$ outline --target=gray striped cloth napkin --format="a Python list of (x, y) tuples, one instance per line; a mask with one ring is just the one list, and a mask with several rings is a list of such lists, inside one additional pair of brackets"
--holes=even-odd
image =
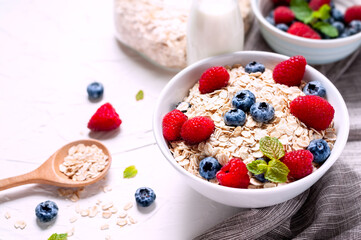
[[(351, 56), (341, 61), (331, 64), (315, 67), (332, 81), (339, 90), (345, 100), (349, 110), (351, 127), (348, 143), (341, 156), (330, 170), (314, 185), (310, 189), (293, 199), (275, 206), (257, 209), (247, 209), (211, 228), (206, 233), (194, 238), (198, 240), (205, 239), (278, 239), (361, 239), (361, 48)], [(258, 24), (254, 23), (246, 38), (245, 50), (253, 50), (272, 51), (259, 33)]]

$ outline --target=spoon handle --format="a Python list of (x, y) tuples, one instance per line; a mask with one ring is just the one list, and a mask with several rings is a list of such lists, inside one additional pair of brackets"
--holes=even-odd
[(34, 183), (42, 183), (45, 181), (39, 177), (39, 173), (37, 168), (36, 170), (33, 171), (28, 173), (17, 176), (7, 178), (3, 179), (0, 180), (0, 191), (14, 187), (27, 184)]

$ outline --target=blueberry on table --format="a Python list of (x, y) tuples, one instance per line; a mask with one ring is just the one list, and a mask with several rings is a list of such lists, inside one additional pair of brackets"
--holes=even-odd
[(307, 149), (308, 150), (312, 153), (314, 158), (313, 161), (316, 163), (320, 164), (324, 162), (330, 156), (331, 152), (330, 148), (329, 148), (328, 144), (325, 140), (321, 139), (317, 139), (312, 141), (311, 141)]
[(238, 91), (232, 99), (232, 106), (233, 106), (246, 112), (248, 112), (249, 111), (251, 106), (255, 103), (256, 99), (255, 95), (250, 91), (248, 90), (241, 90), (243, 91)]
[(308, 83), (307, 83), (303, 89), (303, 92), (307, 95), (316, 95), (321, 97), (325, 97), (326, 95), (326, 90), (319, 81), (312, 81)]
[(248, 73), (254, 73), (259, 72), (263, 73), (265, 70), (265, 66), (262, 64), (255, 61), (253, 61), (246, 65), (245, 70)]
[(202, 159), (199, 164), (199, 174), (204, 178), (208, 180), (212, 179), (216, 177), (216, 173), (220, 170), (222, 166), (221, 165), (215, 158), (211, 157), (207, 157), (203, 159)]
[(273, 107), (269, 104), (265, 102), (256, 102), (256, 103), (252, 105), (250, 109), (250, 113), (253, 119), (257, 122), (266, 123), (270, 121), (274, 118), (275, 111)]
[(103, 94), (104, 90), (104, 88), (102, 84), (98, 82), (93, 82), (87, 86), (87, 92), (90, 99), (95, 100), (101, 98)]
[(154, 201), (156, 199), (156, 195), (155, 193), (151, 188), (147, 187), (140, 187), (142, 188), (138, 188), (135, 193), (135, 199), (138, 204), (143, 207), (147, 207), (151, 205)]
[(58, 207), (56, 203), (52, 201), (48, 200), (44, 202), (42, 202), (36, 206), (35, 211), (35, 213), (37, 217), (40, 222), (49, 222), (54, 219), (55, 219), (58, 213)]
[(246, 116), (245, 112), (240, 109), (233, 109), (225, 113), (224, 117), (224, 121), (227, 126), (243, 126), (246, 121)]

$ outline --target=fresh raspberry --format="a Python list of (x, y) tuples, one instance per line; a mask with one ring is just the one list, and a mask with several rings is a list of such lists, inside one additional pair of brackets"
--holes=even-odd
[(361, 20), (361, 5), (356, 5), (348, 8), (347, 9), (344, 16), (344, 20), (347, 24), (354, 20)]
[(333, 119), (335, 110), (326, 100), (318, 96), (312, 95), (307, 95), (305, 96), (300, 96), (293, 100), (290, 104), (290, 109), (291, 113), (308, 126), (317, 130), (325, 130), (329, 126)]
[(165, 115), (162, 122), (163, 134), (164, 138), (168, 141), (172, 141), (179, 140), (181, 139), (180, 131), (181, 133), (181, 128), (185, 121), (188, 119), (186, 115), (180, 111), (176, 109), (173, 110)]
[(99, 107), (98, 109), (94, 115), (93, 115), (89, 121), (87, 126), (90, 130), (95, 131), (108, 131), (113, 130), (119, 127), (122, 122), (117, 113), (113, 107), (110, 103), (106, 103)]
[(281, 5), (288, 6), (290, 5), (290, 0), (272, 0), (274, 4), (274, 5), (279, 6)]
[(303, 23), (299, 22), (294, 22), (289, 28), (287, 32), (293, 35), (295, 35), (301, 37), (313, 39), (321, 39), (320, 35), (314, 30), (309, 26)]
[(215, 128), (214, 122), (209, 118), (207, 117), (198, 116), (190, 119), (186, 121), (183, 125), (181, 129), (181, 135), (182, 139), (186, 141), (186, 143), (191, 144), (197, 144), (208, 139), (213, 132)]
[(217, 179), (221, 185), (229, 187), (240, 188), (247, 188), (250, 182), (250, 177), (249, 179), (248, 171), (246, 166), (240, 159), (234, 158), (229, 161), (227, 165), (223, 166), (217, 173), (216, 175)]
[(284, 164), (288, 167), (290, 171), (288, 176), (293, 178), (297, 180), (302, 178), (312, 173), (313, 169), (312, 160), (313, 162), (313, 156), (311, 152), (310, 151), (301, 149), (302, 150), (290, 151), (292, 152), (287, 152), (283, 158), (281, 159)]
[(273, 77), (276, 83), (288, 85), (286, 86), (299, 86), (303, 77), (305, 72), (305, 68), (307, 64), (306, 59), (302, 56), (293, 56), (287, 60), (283, 61), (276, 65), (273, 71)]
[(312, 10), (317, 11), (322, 5), (326, 4), (330, 5), (331, 0), (311, 0), (309, 4), (309, 6)]
[(228, 72), (224, 67), (220, 66), (216, 66), (206, 70), (202, 75), (199, 81), (199, 91), (203, 94), (212, 92), (215, 90), (219, 89), (228, 85), (228, 81), (230, 77)]
[(285, 6), (280, 6), (276, 8), (274, 12), (274, 19), (276, 24), (283, 23), (287, 24), (292, 22), (295, 18), (295, 16), (292, 10), (289, 8)]

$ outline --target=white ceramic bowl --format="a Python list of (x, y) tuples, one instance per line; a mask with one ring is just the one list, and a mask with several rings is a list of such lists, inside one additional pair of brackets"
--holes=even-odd
[(212, 66), (240, 64), (244, 66), (252, 61), (257, 61), (264, 64), (268, 69), (273, 69), (275, 65), (289, 57), (273, 53), (252, 51), (245, 51), (209, 58), (201, 61), (189, 66), (174, 76), (162, 91), (158, 99), (155, 109), (153, 121), (153, 129), (156, 141), (161, 151), (167, 160), (177, 171), (190, 186), (203, 195), (213, 200), (227, 205), (246, 208), (254, 208), (270, 206), (286, 201), (298, 195), (306, 190), (322, 177), (325, 173), (334, 163), (340, 155), (347, 141), (349, 129), (349, 118), (347, 109), (344, 100), (335, 86), (324, 76), (319, 72), (310, 66), (307, 66), (304, 78), (307, 82), (316, 79), (322, 83), (327, 91), (327, 96), (328, 100), (335, 110), (335, 115), (334, 120), (337, 133), (337, 139), (331, 154), (327, 160), (318, 170), (302, 179), (283, 186), (265, 189), (240, 189), (227, 187), (214, 184), (193, 175), (180, 166), (174, 159), (162, 134), (162, 119), (166, 113), (172, 110), (176, 103), (182, 101), (184, 97), (188, 95), (188, 91), (196, 83), (203, 72)]
[[(272, 9), (272, 1), (268, 0), (251, 0), (252, 9), (257, 19), (260, 26), (260, 30), (264, 38), (273, 50), (277, 52), (288, 56), (303, 55), (309, 64), (326, 64), (340, 60), (348, 56), (361, 46), (361, 33), (359, 33), (349, 37), (339, 39), (323, 40), (308, 39), (289, 34), (278, 29), (265, 20), (265, 18)], [(338, 9), (343, 10), (350, 6), (354, 5), (354, 1), (334, 0), (335, 3)]]

